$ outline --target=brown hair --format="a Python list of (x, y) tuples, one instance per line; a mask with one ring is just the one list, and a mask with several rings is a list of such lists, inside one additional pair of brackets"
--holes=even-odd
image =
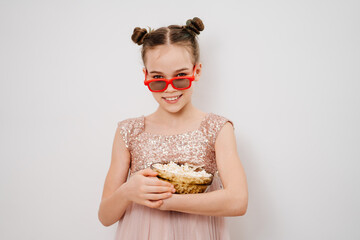
[(200, 33), (200, 31), (204, 30), (204, 25), (201, 19), (195, 17), (192, 19), (187, 20), (186, 25), (182, 26), (178, 25), (170, 25), (167, 27), (162, 27), (155, 30), (149, 29), (149, 32), (144, 28), (135, 27), (131, 38), (133, 42), (139, 45), (142, 45), (141, 56), (142, 54), (142, 59), (145, 65), (145, 55), (148, 49), (152, 49), (159, 45), (170, 44), (175, 44), (186, 47), (190, 52), (192, 56), (193, 64), (199, 63), (199, 57), (200, 53), (198, 43), (196, 38)]

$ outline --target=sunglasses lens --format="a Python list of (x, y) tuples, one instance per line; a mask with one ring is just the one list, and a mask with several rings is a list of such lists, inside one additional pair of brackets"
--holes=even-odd
[(152, 81), (154, 82), (150, 82), (149, 85), (150, 89), (156, 91), (162, 90), (165, 89), (166, 85), (166, 82), (164, 81)]
[(185, 78), (183, 79), (177, 79), (173, 81), (173, 84), (175, 88), (181, 89), (189, 87), (190, 83), (190, 80)]

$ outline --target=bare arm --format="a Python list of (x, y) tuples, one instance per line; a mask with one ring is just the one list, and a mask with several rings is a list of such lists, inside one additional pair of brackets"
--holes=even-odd
[(129, 169), (130, 161), (130, 154), (126, 147), (124, 142), (120, 134), (119, 128), (117, 128), (114, 139), (113, 143), (111, 161), (110, 167), (107, 175), (105, 180), (102, 197), (98, 212), (98, 217), (101, 223), (105, 226), (109, 226), (119, 220), (123, 215), (127, 207), (131, 202), (125, 198), (124, 192), (124, 188), (128, 173)]
[(130, 154), (121, 136), (119, 129), (117, 128), (114, 139), (111, 162), (109, 170), (105, 181), (103, 193), (98, 212), (98, 217), (101, 223), (105, 226), (109, 226), (120, 220), (129, 204), (133, 202), (144, 205), (151, 208), (157, 208), (163, 204), (163, 200), (169, 198), (171, 194), (175, 190), (171, 184), (165, 181), (162, 181), (156, 178), (157, 173), (149, 168), (138, 171), (131, 176), (127, 182), (127, 177), (130, 164)]
[(165, 200), (163, 205), (158, 209), (165, 210), (170, 210), (202, 215), (223, 216), (240, 216), (246, 213), (248, 201), (248, 192), (245, 172), (238, 156), (235, 137), (232, 125), (228, 122), (222, 128), (217, 137), (215, 145), (216, 159), (218, 169), (224, 189), (222, 189), (210, 192), (197, 194), (174, 194), (169, 198)]

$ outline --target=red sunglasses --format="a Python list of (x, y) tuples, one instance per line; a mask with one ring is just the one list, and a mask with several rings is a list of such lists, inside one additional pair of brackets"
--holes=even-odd
[(190, 88), (191, 86), (192, 81), (194, 81), (195, 77), (195, 75), (194, 77), (196, 65), (194, 65), (193, 71), (193, 75), (191, 76), (185, 76), (175, 77), (171, 79), (159, 78), (146, 80), (147, 74), (147, 69), (145, 75), (144, 85), (147, 85), (150, 91), (155, 92), (161, 92), (166, 90), (169, 84), (171, 84), (173, 88), (180, 90), (184, 90)]

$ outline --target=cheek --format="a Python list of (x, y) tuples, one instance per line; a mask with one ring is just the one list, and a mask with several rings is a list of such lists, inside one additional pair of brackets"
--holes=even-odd
[(154, 98), (160, 98), (159, 93), (153, 92), (151, 92)]
[(191, 88), (187, 89), (188, 90), (184, 92), (184, 95), (189, 96), (191, 96), (193, 92), (193, 88), (191, 85)]
[(156, 93), (152, 92), (152, 94), (155, 100), (156, 99), (158, 101), (162, 100), (161, 99), (161, 94), (160, 93)]

